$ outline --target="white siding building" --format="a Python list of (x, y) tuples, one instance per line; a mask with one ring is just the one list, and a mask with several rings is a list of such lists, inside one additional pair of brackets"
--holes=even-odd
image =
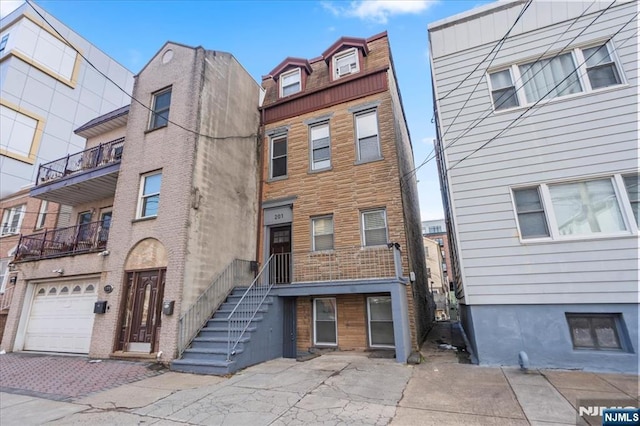
[[(42, 9), (25, 3), (0, 21), (0, 131), (0, 197), (4, 197), (35, 181), (39, 163), (49, 162), (84, 149), (84, 139), (73, 132), (79, 126), (98, 116), (130, 103), (129, 95), (133, 87), (133, 74)], [(83, 60), (80, 53), (109, 78), (111, 82)]]
[(436, 144), (453, 258), (452, 275), (458, 287), (462, 322), (480, 364), (516, 365), (520, 351), (525, 351), (531, 366), (638, 372), (638, 35), (637, 2), (550, 2), (517, 0), (492, 4), (428, 25), (438, 137)]

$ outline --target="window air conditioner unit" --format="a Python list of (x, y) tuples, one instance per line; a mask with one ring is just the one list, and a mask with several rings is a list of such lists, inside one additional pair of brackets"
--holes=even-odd
[(346, 75), (351, 73), (351, 65), (349, 64), (347, 65), (345, 65), (338, 67), (338, 76), (341, 76)]

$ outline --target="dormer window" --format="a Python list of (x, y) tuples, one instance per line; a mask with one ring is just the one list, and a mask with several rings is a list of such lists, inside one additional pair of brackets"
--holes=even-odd
[(359, 67), (357, 49), (353, 48), (348, 50), (341, 53), (335, 55), (333, 61), (335, 78), (339, 78), (348, 75), (359, 72)]
[(297, 93), (301, 91), (301, 76), (300, 68), (295, 69), (281, 75), (280, 80), (280, 96), (285, 97)]

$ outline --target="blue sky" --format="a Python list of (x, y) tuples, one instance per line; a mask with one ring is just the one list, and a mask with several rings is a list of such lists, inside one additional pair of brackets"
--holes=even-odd
[[(476, 7), (487, 1), (404, 1), (382, 0), (354, 1), (132, 1), (115, 0), (105, 1), (43, 1), (36, 2), (76, 32), (136, 74), (167, 40), (232, 53), (258, 82), (287, 56), (310, 58), (317, 57), (340, 36), (368, 37), (386, 30), (389, 36), (397, 76), (414, 149), (415, 162), (418, 166), (430, 152), (435, 132), (432, 120), (433, 112), (428, 53), (427, 24)], [(417, 173), (422, 220), (443, 218), (436, 164), (432, 160)], [(2, 16), (22, 1), (1, 0)]]

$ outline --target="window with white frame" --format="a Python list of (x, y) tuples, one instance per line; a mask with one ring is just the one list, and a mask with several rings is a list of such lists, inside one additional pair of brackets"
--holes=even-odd
[(522, 188), (514, 190), (514, 197), (517, 215), (520, 226), (521, 235), (523, 239), (533, 238), (548, 237), (549, 233), (547, 225), (546, 218), (538, 187)]
[(48, 202), (47, 200), (43, 200), (40, 205), (40, 210), (39, 208), (38, 216), (36, 222), (35, 229), (43, 229), (46, 218), (48, 206)]
[(375, 210), (362, 212), (363, 245), (364, 246), (374, 246), (387, 244), (388, 239), (387, 236), (387, 229), (386, 212), (383, 208), (378, 210)]
[(634, 222), (633, 213), (633, 204), (625, 207), (626, 199), (618, 195), (625, 191), (626, 181), (619, 175), (570, 182), (542, 184), (535, 187), (513, 189), (514, 202), (521, 239), (545, 238), (560, 239), (584, 236), (603, 236), (630, 233), (629, 225)]
[(379, 296), (375, 297), (367, 297), (369, 338), (369, 343), (370, 347), (394, 347), (395, 343), (392, 312), (391, 297), (387, 296)]
[(4, 293), (8, 281), (9, 271), (9, 265), (11, 258), (6, 258), (4, 259), (0, 259), (0, 294)]
[(611, 350), (622, 350), (623, 347), (620, 336), (619, 323), (620, 319), (618, 314), (595, 314), (567, 313), (566, 316), (570, 330), (574, 349)]
[(271, 178), (287, 177), (287, 158), (288, 154), (287, 137), (285, 134), (284, 136), (279, 136), (271, 138), (271, 166), (270, 168)]
[(636, 174), (630, 175), (623, 176), (624, 183), (630, 203), (632, 211), (636, 221), (636, 225), (640, 226), (639, 210), (640, 196), (640, 175)]
[(612, 43), (608, 42), (584, 47), (574, 48), (558, 54), (531, 62), (520, 64), (514, 64), (507, 68), (489, 73), (490, 88), (494, 109), (496, 111), (534, 103), (542, 99), (549, 99), (583, 92), (587, 92), (621, 84), (623, 83), (621, 70), (616, 60)]
[(169, 116), (171, 97), (171, 88), (167, 88), (153, 94), (153, 98), (151, 115), (149, 127), (149, 130), (151, 130), (162, 127), (167, 125)]
[(346, 51), (336, 54), (333, 58), (334, 74), (335, 78), (339, 78), (343, 76), (359, 72), (359, 65), (357, 49), (353, 48)]
[(336, 298), (316, 298), (313, 305), (314, 311), (314, 345), (320, 345), (337, 346), (337, 319)]
[(5, 209), (3, 213), (2, 224), (0, 231), (0, 236), (11, 235), (20, 233), (21, 224), (24, 217), (25, 212), (26, 208), (26, 204), (16, 206), (9, 208)]
[(301, 71), (299, 67), (295, 69), (290, 71), (282, 74), (280, 77), (280, 96), (285, 97), (297, 93), (301, 91)]
[(491, 92), (494, 108), (496, 110), (500, 110), (519, 106), (519, 101), (517, 95), (515, 86), (513, 82), (513, 78), (510, 69), (495, 72), (490, 74), (491, 88)]
[(330, 130), (328, 121), (323, 123), (317, 124), (310, 127), (310, 134), (311, 170), (320, 170), (329, 168), (331, 165)]
[(137, 218), (157, 217), (158, 211), (161, 185), (162, 171), (157, 172), (152, 172), (141, 176), (139, 198), (137, 214)]
[(569, 52), (547, 59), (542, 59), (534, 62), (523, 64), (518, 67), (521, 75), (525, 97), (528, 103), (533, 103), (548, 96), (550, 98), (581, 92), (582, 88), (574, 59), (573, 54)]
[(616, 64), (613, 58), (613, 54), (610, 50), (609, 44), (602, 44), (597, 46), (586, 48), (581, 50), (585, 61), (588, 78), (592, 89), (597, 89), (614, 85), (620, 84), (621, 81)]
[(355, 114), (357, 147), (357, 154), (358, 162), (364, 162), (376, 160), (381, 158), (380, 149), (378, 125), (377, 110), (372, 110), (361, 113)]
[(324, 217), (312, 218), (312, 224), (313, 243), (312, 251), (331, 250), (334, 248), (334, 241), (333, 218), (332, 216), (325, 216)]

